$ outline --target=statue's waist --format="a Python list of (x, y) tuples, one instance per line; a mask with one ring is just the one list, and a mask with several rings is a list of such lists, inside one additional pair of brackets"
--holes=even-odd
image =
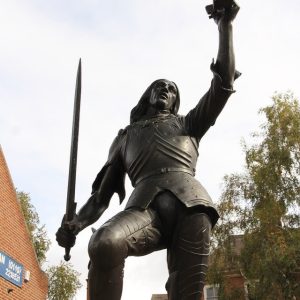
[(165, 168), (161, 168), (150, 171), (140, 175), (138, 178), (132, 178), (132, 184), (134, 187), (144, 180), (149, 178), (153, 176), (170, 173), (175, 172), (181, 172), (186, 173), (190, 175), (195, 176), (195, 171), (194, 167), (193, 169), (182, 167), (163, 167)]

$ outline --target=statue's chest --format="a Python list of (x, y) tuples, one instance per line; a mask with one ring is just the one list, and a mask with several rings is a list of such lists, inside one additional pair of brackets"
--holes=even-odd
[(182, 137), (186, 137), (187, 135), (185, 132), (183, 127), (178, 120), (174, 119), (169, 119), (165, 120), (153, 120), (145, 121), (144, 123), (133, 126), (129, 129), (127, 133), (127, 137), (126, 152), (135, 156), (134, 154), (141, 151), (141, 149), (149, 150), (149, 147), (153, 146), (161, 142), (171, 142), (177, 144)]
[(186, 167), (194, 164), (198, 155), (197, 149), (198, 145), (196, 141), (189, 136), (179, 120), (174, 118), (174, 119), (148, 121), (143, 124), (139, 124), (130, 128), (127, 133), (127, 140), (125, 150), (125, 162), (126, 168), (129, 174), (133, 172), (131, 171), (139, 168), (134, 166), (143, 166), (148, 169), (172, 165), (174, 160)]

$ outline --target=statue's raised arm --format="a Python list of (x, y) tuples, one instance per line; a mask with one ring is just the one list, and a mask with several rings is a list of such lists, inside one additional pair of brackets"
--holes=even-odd
[(223, 87), (225, 88), (232, 89), (233, 84), (235, 75), (235, 58), (234, 54), (233, 43), (232, 22), (236, 16), (239, 10), (239, 6), (232, 0), (228, 1), (222, 1), (230, 4), (227, 7), (221, 8), (219, 13), (214, 14), (214, 19), (218, 26), (219, 34), (219, 46), (216, 64), (217, 70), (222, 79)]
[(196, 107), (189, 112), (185, 119), (186, 125), (190, 134), (200, 140), (210, 126), (214, 125), (216, 119), (226, 103), (230, 95), (234, 92), (233, 87), (234, 80), (241, 74), (235, 70), (235, 59), (233, 43), (233, 27), (232, 23), (236, 16), (239, 10), (239, 7), (234, 0), (216, 0), (213, 5), (207, 6), (207, 11), (211, 18), (213, 18), (218, 27), (219, 37), (219, 42), (217, 58), (211, 65), (211, 69), (214, 75), (210, 88), (206, 94), (202, 97)]

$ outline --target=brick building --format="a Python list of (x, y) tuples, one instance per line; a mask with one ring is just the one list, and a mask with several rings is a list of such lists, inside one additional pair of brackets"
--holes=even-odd
[[(224, 277), (225, 290), (231, 295), (230, 299), (243, 300), (248, 300), (247, 282), (245, 278), (241, 272), (240, 268), (237, 267), (235, 258), (239, 256), (243, 247), (243, 235), (234, 235), (230, 237), (230, 242), (232, 250), (234, 255), (233, 254), (232, 260), (229, 265), (229, 268), (223, 271)], [(201, 300), (219, 300), (218, 293), (218, 285), (205, 285), (203, 292), (203, 296), (202, 296)], [(210, 259), (214, 258), (210, 255)]]
[[(234, 292), (236, 296), (231, 299), (242, 300), (248, 300), (247, 291), (247, 283), (243, 275), (239, 269), (233, 267), (224, 272), (226, 283), (227, 291)], [(214, 285), (208, 285), (208, 284), (204, 286), (202, 297), (199, 296), (199, 300), (218, 300), (218, 286)], [(243, 245), (243, 235), (236, 235), (231, 237), (232, 249), (233, 247), (235, 255), (240, 255)], [(153, 294), (151, 300), (167, 300), (167, 294)]]
[[(231, 235), (229, 239), (231, 250), (231, 256), (228, 262), (227, 268), (223, 271), (225, 292), (227, 293), (227, 297), (231, 299), (240, 300), (245, 300), (254, 299), (254, 296), (251, 297), (251, 285), (249, 285), (249, 282), (243, 273), (243, 271), (237, 263), (238, 258), (241, 254), (242, 250), (244, 246), (244, 235)], [(204, 295), (202, 300), (218, 300), (218, 285), (206, 285), (204, 289)], [(299, 290), (296, 290), (294, 296), (288, 299), (296, 300), (300, 300), (299, 294)], [(300, 282), (300, 270), (293, 273), (297, 282)], [(281, 299), (285, 299), (283, 295)]]
[(0, 236), (0, 300), (43, 300), (47, 298), (48, 282), (46, 274), (40, 269), (24, 218), (22, 214), (20, 205), (17, 199), (15, 189), (0, 145)]

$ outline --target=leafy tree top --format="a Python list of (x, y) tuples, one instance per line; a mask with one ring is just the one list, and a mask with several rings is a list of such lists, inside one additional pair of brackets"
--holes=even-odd
[[(220, 284), (221, 299), (230, 299), (230, 295), (226, 294), (226, 281), (223, 272), (231, 268), (237, 270), (249, 284), (249, 299), (265, 300), (270, 299), (290, 299), (300, 295), (300, 286), (295, 275), (299, 271), (300, 261), (300, 146), (300, 111), (299, 102), (292, 93), (274, 94), (272, 104), (260, 110), (266, 120), (260, 127), (260, 131), (253, 134), (254, 143), (249, 145), (243, 142), (243, 148), (245, 155), (245, 167), (243, 172), (224, 176), (224, 188), (219, 205), (220, 220), (214, 231), (213, 254), (209, 280)], [(238, 233), (244, 234), (243, 242), (244, 246), (239, 255), (236, 254), (232, 241), (232, 236)]]
[(73, 298), (76, 294), (77, 290), (82, 286), (79, 280), (79, 275), (80, 275), (77, 271), (73, 270), (71, 263), (61, 262), (58, 266), (54, 266), (50, 267), (47, 271), (49, 282), (49, 288), (48, 295), (50, 300), (69, 300)]
[(46, 254), (49, 249), (50, 245), (50, 240), (47, 236), (47, 231), (46, 233), (45, 225), (40, 225), (40, 222), (38, 214), (36, 211), (35, 207), (31, 204), (31, 200), (29, 194), (21, 191), (17, 191), (17, 196), (21, 206), (22, 212), (24, 216), (31, 240), (32, 240), (36, 255), (39, 262), (41, 265), (46, 259)]

